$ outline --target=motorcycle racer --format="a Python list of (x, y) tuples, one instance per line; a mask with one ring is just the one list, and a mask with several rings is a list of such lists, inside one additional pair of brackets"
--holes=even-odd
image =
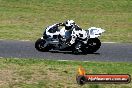
[[(64, 24), (65, 28), (64, 26), (65, 34), (66, 44), (70, 46), (71, 45), (73, 44), (74, 40), (73, 38), (75, 37), (72, 37), (72, 33), (74, 28), (75, 28), (75, 22), (72, 20), (67, 20)], [(72, 40), (73, 40), (73, 41), (72, 42)]]
[[(75, 43), (75, 41), (78, 36), (76, 35), (81, 35), (81, 36), (86, 38), (87, 36), (85, 31), (81, 28), (72, 20), (67, 20), (65, 23), (65, 27), (66, 33), (65, 31), (65, 36), (69, 36), (71, 38), (66, 38), (67, 40), (66, 39), (66, 44), (70, 46), (74, 43)], [(85, 35), (85, 36), (84, 37), (84, 35)]]
[(74, 42), (75, 44), (75, 40), (77, 36), (76, 35), (75, 31), (82, 31), (82, 29), (72, 20), (67, 20), (67, 21), (63, 23), (63, 27), (64, 26), (60, 31), (60, 35), (63, 36), (65, 36), (64, 40), (65, 38), (66, 40), (65, 41), (67, 45), (71, 46)]
[[(64, 42), (65, 40), (66, 45), (71, 46), (74, 42), (75, 44), (75, 40), (77, 36), (76, 35), (80, 33), (83, 33), (82, 31), (84, 31), (76, 24), (75, 23), (73, 20), (68, 20), (63, 23), (56, 23), (46, 28), (46, 30), (45, 34), (51, 36), (55, 34), (60, 34), (61, 38), (62, 36), (64, 40), (65, 38)], [(63, 28), (59, 30), (59, 29), (57, 28), (61, 26), (65, 26)], [(81, 35), (83, 36), (84, 34)], [(61, 39), (60, 40), (61, 42)]]

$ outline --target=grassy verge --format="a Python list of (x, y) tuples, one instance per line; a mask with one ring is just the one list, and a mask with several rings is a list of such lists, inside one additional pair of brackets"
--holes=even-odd
[(132, 44), (132, 9), (132, 1), (130, 0), (0, 0), (0, 39), (4, 39), (23, 40), (35, 40), (39, 37), (40, 37), (43, 31), (43, 27), (45, 27), (54, 23), (59, 22), (63, 22), (63, 21), (68, 19), (72, 19), (76, 21), (78, 25), (85, 29), (90, 27), (92, 26), (101, 27), (105, 29), (106, 33), (101, 37), (102, 41), (123, 42), (131, 42)]
[[(118, 73), (118, 74), (122, 73), (126, 73), (132, 75), (132, 63), (127, 63), (121, 62), (123, 63), (113, 62), (87, 62), (69, 61), (68, 62), (62, 61), (43, 60), (33, 59), (23, 59), (7, 58), (3, 58), (1, 59), (0, 60), (0, 88), (80, 88), (80, 86), (77, 84), (75, 79), (77, 71), (77, 68), (81, 65), (86, 69), (87, 73), (95, 73), (93, 74), (100, 73)], [(128, 83), (130, 84), (87, 84), (81, 87), (83, 88), (131, 88), (132, 84), (132, 83)]]

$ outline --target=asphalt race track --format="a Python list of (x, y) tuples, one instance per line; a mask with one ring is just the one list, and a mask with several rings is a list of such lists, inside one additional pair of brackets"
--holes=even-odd
[(11, 57), (16, 58), (27, 58), (44, 59), (61, 60), (74, 60), (91, 61), (104, 61), (121, 62), (132, 62), (132, 44), (115, 43), (102, 43), (101, 49), (97, 51), (97, 52), (93, 54), (81, 55), (74, 55), (69, 52), (41, 52), (37, 51), (34, 47), (34, 42), (24, 41), (13, 41), (7, 40), (9, 41), (4, 40), (0, 40), (0, 58), (6, 57), (11, 58)]

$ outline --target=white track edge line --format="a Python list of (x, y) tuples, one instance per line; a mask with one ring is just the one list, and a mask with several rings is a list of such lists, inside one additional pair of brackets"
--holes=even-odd
[(101, 42), (104, 43), (118, 43), (116, 42)]

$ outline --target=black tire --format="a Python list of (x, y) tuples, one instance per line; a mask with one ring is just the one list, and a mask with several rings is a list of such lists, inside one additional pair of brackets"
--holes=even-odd
[(35, 43), (35, 47), (38, 51), (45, 52), (49, 51), (50, 49), (50, 47), (46, 46), (45, 48), (44, 45), (46, 42), (44, 39), (39, 38)]
[(82, 51), (84, 54), (93, 53), (95, 52), (100, 48), (101, 44), (100, 40), (97, 38), (92, 38), (88, 40), (87, 45), (85, 45), (82, 47)]
[(86, 82), (86, 78), (83, 76), (77, 76), (76, 80), (79, 85), (84, 85)]

